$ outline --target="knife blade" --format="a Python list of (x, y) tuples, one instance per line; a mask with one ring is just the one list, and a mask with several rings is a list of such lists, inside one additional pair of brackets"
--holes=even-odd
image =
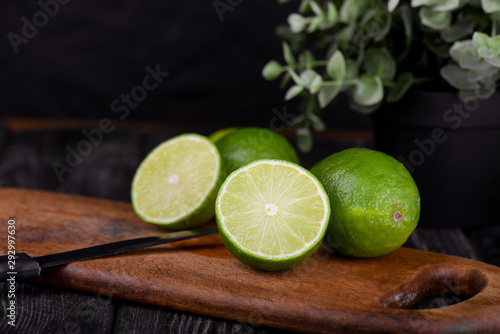
[(87, 260), (131, 251), (168, 243), (210, 235), (218, 232), (216, 225), (204, 228), (167, 233), (156, 236), (138, 238), (114, 242), (70, 251), (41, 256), (33, 258), (25, 253), (18, 253), (13, 256), (9, 255), (0, 256), (0, 282), (5, 280), (10, 277), (21, 280), (28, 280), (36, 278), (40, 276), (42, 269), (66, 264), (74, 262)]

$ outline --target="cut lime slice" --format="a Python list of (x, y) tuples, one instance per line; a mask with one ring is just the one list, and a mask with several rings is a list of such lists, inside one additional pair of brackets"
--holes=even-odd
[(230, 174), (220, 189), (216, 203), (216, 215), (219, 231), (224, 244), (237, 259), (250, 266), (267, 270), (279, 270), (294, 267), (309, 257), (320, 245), (326, 230), (330, 215), (330, 206), (328, 197), (322, 185), (309, 171), (293, 163), (279, 160), (259, 160), (243, 167)]
[(182, 229), (195, 227), (209, 220), (214, 214), (215, 199), (217, 194), (221, 167), (220, 156), (215, 146), (208, 138), (195, 134), (185, 134), (173, 138), (157, 146), (143, 161), (136, 172), (132, 184), (131, 196), (133, 207), (138, 216), (148, 223), (160, 225), (170, 229)]

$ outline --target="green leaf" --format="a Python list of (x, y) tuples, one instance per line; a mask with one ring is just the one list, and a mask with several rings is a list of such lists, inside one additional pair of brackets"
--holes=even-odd
[(348, 23), (354, 23), (361, 14), (365, 11), (369, 4), (368, 0), (345, 0), (342, 5), (340, 9), (339, 17), (341, 22)]
[(400, 5), (399, 12), (403, 23), (406, 39), (406, 43), (404, 51), (400, 54), (398, 58), (398, 62), (399, 62), (406, 58), (411, 46), (412, 41), (413, 27), (413, 17), (411, 8), (406, 4)]
[(309, 69), (306, 69), (301, 73), (300, 78), (303, 86), (308, 88), (312, 94), (314, 94), (318, 92), (321, 87), (323, 83), (322, 77), (317, 73), (313, 70)]
[(296, 85), (302, 86), (304, 85), (301, 78), (298, 75), (294, 70), (290, 69), (288, 69), (288, 73), (289, 73), (293, 81), (294, 81)]
[(267, 80), (274, 80), (280, 76), (283, 72), (284, 70), (280, 64), (276, 61), (272, 60), (266, 64), (262, 71), (262, 76)]
[(327, 17), (326, 15), (327, 20), (332, 26), (337, 23), (338, 19), (338, 13), (337, 9), (333, 3), (332, 2), (328, 2), (327, 7)]
[(334, 37), (336, 40), (338, 45), (342, 45), (345, 44), (350, 45), (350, 42), (357, 26), (353, 23), (352, 23), (338, 31), (339, 32), (334, 35)]
[(389, 12), (391, 12), (392, 13), (398, 5), (399, 4), (399, 0), (389, 0), (388, 3), (388, 8)]
[(309, 89), (311, 94), (316, 94), (321, 88), (323, 84), (323, 80), (321, 76), (320, 75), (316, 75), (310, 85)]
[(290, 100), (298, 95), (303, 91), (303, 87), (298, 85), (293, 85), (295, 86), (290, 87), (285, 96), (285, 100), (287, 101)]
[(346, 75), (345, 79), (348, 80), (352, 79), (357, 78), (357, 77), (359, 73), (359, 66), (355, 61), (351, 60), (347, 60), (346, 63)]
[(309, 19), (305, 18), (299, 14), (294, 13), (294, 14), (289, 15), (287, 20), (290, 27), (291, 31), (295, 33), (299, 33), (304, 30), (306, 26), (310, 21)]
[(312, 135), (309, 129), (307, 128), (300, 128), (298, 129), (297, 130), (297, 144), (300, 151), (304, 153), (311, 151), (313, 144), (313, 140)]
[(306, 69), (300, 74), (300, 78), (302, 83), (305, 87), (309, 87), (316, 76), (318, 76), (318, 75), (315, 71), (310, 69)]
[(312, 11), (317, 15), (315, 16), (321, 17), (325, 17), (325, 14), (322, 9), (315, 1), (312, 1), (308, 4), (310, 4)]
[(280, 85), (280, 89), (284, 89), (288, 83), (290, 81), (291, 77), (290, 73), (287, 72), (283, 77), (281, 82)]
[(308, 118), (311, 122), (314, 130), (320, 132), (324, 131), (326, 129), (326, 125), (325, 124), (317, 115), (313, 114), (309, 114), (308, 117)]
[(371, 37), (374, 41), (378, 42), (382, 40), (387, 34), (391, 26), (392, 20), (392, 16), (385, 12), (381, 10), (373, 8), (369, 8), (371, 9), (366, 10), (361, 21), (365, 35)]
[(490, 80), (494, 82), (497, 81), (493, 79), (494, 76), (500, 72), (500, 69), (492, 66), (489, 66), (489, 67), (483, 70), (479, 70), (469, 71), (467, 78), (468, 82), (474, 82), (485, 81), (489, 79), (492, 79)]
[(490, 37), (483, 33), (477, 32), (473, 36), (473, 46), (479, 57), (485, 58), (484, 61), (493, 66), (500, 67), (500, 35), (498, 36)]
[(500, 11), (500, 2), (497, 0), (481, 0), (481, 4), (484, 11), (484, 12), (489, 13)]
[(392, 81), (395, 75), (396, 71), (396, 63), (394, 59), (390, 53), (385, 49), (368, 49), (364, 56), (363, 63), (363, 67), (367, 73), (373, 75), (377, 76), (383, 80)]
[(474, 49), (472, 40), (465, 40), (467, 41), (455, 42), (449, 51), (452, 58), (459, 64), (461, 68), (475, 70), (482, 70), (487, 69), (490, 65), (479, 58), (477, 54)]
[(329, 77), (333, 79), (341, 80), (345, 78), (346, 74), (346, 64), (345, 59), (341, 51), (337, 50), (330, 58), (328, 61), (326, 70)]
[(440, 71), (441, 76), (453, 87), (462, 90), (474, 90), (479, 88), (479, 85), (475, 82), (470, 82), (468, 79), (468, 75), (469, 71), (461, 68), (454, 64), (450, 64), (443, 67)]
[(318, 96), (318, 102), (320, 106), (322, 109), (332, 102), (339, 93), (341, 89), (341, 85), (337, 85), (339, 86), (325, 86), (319, 91)]
[(435, 0), (412, 0), (411, 2), (411, 6), (415, 8), (415, 7), (419, 7), (424, 5), (427, 6), (431, 6), (435, 5), (437, 1)]
[(283, 51), (283, 55), (285, 60), (287, 64), (294, 66), (296, 65), (296, 62), (290, 47), (286, 42), (284, 42), (282, 43)]
[(475, 21), (471, 18), (459, 21), (455, 24), (445, 29), (440, 31), (440, 36), (445, 42), (450, 43), (457, 41), (471, 34), (474, 30)]
[(307, 30), (307, 32), (311, 33), (317, 30), (320, 26), (325, 20), (324, 16), (319, 16), (312, 19)]
[(423, 25), (435, 30), (442, 30), (450, 26), (451, 20), (451, 12), (443, 12), (435, 11), (429, 7), (422, 7), (419, 11), (419, 15), (421, 22)]
[(399, 76), (394, 85), (390, 90), (387, 96), (387, 102), (391, 102), (390, 103), (394, 102), (399, 101), (413, 84), (415, 81), (413, 74), (410, 72), (405, 72)]
[(366, 75), (366, 74), (359, 78), (354, 88), (352, 95), (353, 101), (357, 104), (361, 106), (372, 106), (382, 101), (383, 95), (383, 87), (382, 80), (378, 76)]
[(432, 7), (434, 11), (452, 11), (456, 9), (460, 6), (460, 0), (442, 0)]
[(305, 51), (299, 55), (299, 63), (304, 64), (305, 64), (306, 68), (311, 69), (312, 69), (316, 66), (314, 57), (310, 51), (308, 50)]

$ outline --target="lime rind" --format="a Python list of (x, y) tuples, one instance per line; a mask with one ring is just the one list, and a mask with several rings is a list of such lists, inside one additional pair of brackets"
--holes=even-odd
[[(216, 217), (221, 237), (225, 245), (237, 259), (244, 263), (257, 268), (268, 270), (280, 270), (295, 267), (313, 254), (320, 245), (326, 232), (330, 215), (330, 205), (328, 196), (322, 184), (308, 171), (302, 167), (294, 163), (281, 160), (266, 159), (264, 160), (258, 160), (238, 169), (229, 175), (221, 187), (216, 202)], [(227, 189), (233, 180), (239, 175), (262, 164), (286, 166), (290, 167), (313, 183), (317, 191), (316, 195), (320, 197), (323, 204), (323, 214), (316, 220), (320, 227), (315, 236), (294, 252), (283, 254), (268, 254), (251, 249), (242, 244), (226, 224), (226, 216), (223, 215), (221, 205), (223, 196), (228, 194)], [(310, 219), (305, 216), (301, 218), (304, 221)], [(278, 238), (277, 242), (284, 242)]]
[[(215, 202), (219, 187), (221, 183), (221, 162), (220, 155), (215, 145), (206, 137), (193, 133), (188, 133), (177, 136), (162, 143), (152, 150), (140, 164), (132, 181), (131, 194), (132, 205), (134, 210), (139, 217), (146, 222), (175, 230), (191, 228), (198, 226), (206, 222), (215, 215)], [(165, 218), (153, 217), (144, 210), (139, 203), (138, 197), (138, 184), (140, 181), (142, 172), (164, 149), (182, 141), (191, 141), (207, 145), (208, 151), (213, 157), (215, 163), (210, 181), (197, 203), (193, 204), (190, 209), (173, 217)], [(183, 152), (187, 155), (191, 152)], [(174, 159), (179, 157), (171, 157)]]

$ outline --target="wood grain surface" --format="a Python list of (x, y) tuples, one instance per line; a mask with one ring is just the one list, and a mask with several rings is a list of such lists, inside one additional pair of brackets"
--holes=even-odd
[[(190, 240), (44, 270), (39, 282), (201, 314), (302, 332), (377, 332), (381, 331), (427, 333), (455, 332), (467, 328), (477, 332), (500, 332), (500, 268), (479, 262), (446, 255), (402, 248), (387, 255), (372, 259), (352, 259), (338, 256), (322, 248), (302, 265), (290, 270), (272, 273), (255, 270), (240, 263), (226, 250), (218, 236), (209, 236)], [(44, 192), (1, 188), (0, 193), (0, 220), (16, 220), (17, 240), (17, 251), (37, 256), (130, 238), (160, 234), (166, 231), (145, 223), (136, 217), (129, 204), (92, 198)], [(412, 310), (411, 307), (424, 297), (435, 294), (468, 296), (472, 298), (453, 306), (427, 310)]]

